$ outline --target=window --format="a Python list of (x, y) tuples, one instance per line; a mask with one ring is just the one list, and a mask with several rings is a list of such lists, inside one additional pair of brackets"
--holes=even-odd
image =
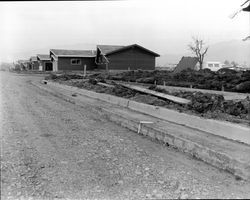
[(71, 65), (81, 65), (81, 59), (71, 59)]
[(208, 64), (208, 67), (213, 67), (213, 64)]
[(219, 67), (219, 64), (214, 64), (215, 67)]

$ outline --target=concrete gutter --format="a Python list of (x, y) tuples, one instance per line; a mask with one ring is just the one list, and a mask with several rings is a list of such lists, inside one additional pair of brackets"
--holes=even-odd
[(89, 97), (115, 104), (136, 111), (155, 117), (174, 123), (196, 129), (229, 139), (245, 143), (250, 145), (250, 127), (242, 125), (221, 121), (210, 119), (206, 119), (196, 116), (183, 113), (179, 113), (179, 112), (161, 107), (141, 103), (127, 99), (107, 94), (99, 93), (75, 87), (64, 85), (54, 82), (48, 82), (49, 84), (54, 85), (58, 87), (65, 88), (67, 89)]
[[(105, 113), (107, 118), (112, 121), (137, 133), (161, 142), (166, 145), (171, 146), (185, 153), (221, 169), (228, 171), (236, 176), (246, 180), (250, 180), (250, 146), (232, 140), (228, 140), (209, 133), (178, 124), (170, 122), (145, 114), (128, 109), (128, 105), (130, 104), (129, 100), (117, 97), (113, 99), (111, 95), (101, 94), (90, 91), (51, 82), (47, 82), (47, 85), (41, 84), (34, 84), (39, 88), (44, 90), (55, 96), (59, 97), (76, 105), (88, 104), (99, 105), (101, 110)], [(152, 122), (154, 123), (149, 123), (141, 124), (140, 131), (138, 131), (138, 126), (141, 121)], [(116, 105), (110, 103), (108, 100), (112, 99), (112, 103), (116, 101)], [(71, 94), (77, 94), (73, 98)]]
[[(250, 180), (250, 159), (248, 156), (250, 152), (250, 147), (248, 146), (242, 147), (242, 149), (238, 149), (237, 144), (231, 142), (231, 141), (221, 139), (225, 146), (224, 150), (222, 146), (215, 146), (218, 144), (214, 143), (210, 144), (212, 140), (219, 140), (216, 136), (211, 137), (208, 142), (205, 134), (201, 134), (205, 142), (201, 142), (193, 138), (192, 139), (188, 138), (189, 134), (193, 131), (179, 126), (173, 129), (156, 122), (152, 124), (145, 124), (141, 127), (140, 132), (141, 135), (151, 138), (151, 139), (159, 141), (165, 145), (170, 146), (179, 150), (195, 158), (203, 161), (218, 168), (222, 169), (232, 174), (245, 180)], [(116, 112), (112, 113), (109, 109), (105, 111), (108, 113), (106, 117), (112, 121), (122, 126), (134, 131), (138, 133), (137, 131), (138, 123), (138, 119), (131, 119), (131, 115), (127, 115)], [(225, 150), (229, 146), (232, 146), (238, 152), (232, 155), (230, 151)], [(177, 133), (177, 131), (186, 133), (186, 137), (183, 137), (183, 135)], [(209, 145), (205, 144), (207, 141)], [(142, 117), (144, 120), (146, 119)]]

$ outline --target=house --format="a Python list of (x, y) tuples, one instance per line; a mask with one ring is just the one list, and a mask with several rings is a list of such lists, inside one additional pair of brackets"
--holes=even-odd
[(39, 65), (39, 71), (52, 71), (53, 67), (52, 69), (52, 63), (49, 55), (39, 54), (38, 53), (37, 58)]
[(156, 53), (136, 44), (132, 44), (134, 45), (125, 46), (103, 45), (97, 45), (96, 58), (95, 62), (98, 66), (98, 69), (115, 70), (139, 70), (137, 69), (146, 70), (155, 70), (155, 58), (160, 56)]
[(183, 56), (177, 65), (173, 72), (176, 73), (178, 73), (184, 70), (188, 69), (199, 70), (199, 66), (200, 66), (197, 58), (195, 57), (185, 57)]
[(30, 69), (33, 70), (39, 70), (39, 65), (38, 61), (37, 56), (32, 56), (30, 59)]
[(50, 52), (50, 57), (52, 61), (53, 65), (53, 71), (66, 71), (70, 70), (79, 71), (83, 71), (84, 69), (84, 65), (86, 65), (86, 69), (89, 70), (96, 68), (95, 60), (96, 52), (93, 50), (71, 50), (55, 49), (51, 49)]
[(211, 70), (212, 71), (217, 71), (222, 68), (223, 68), (223, 63), (219, 62), (216, 62), (208, 61), (203, 64), (203, 68), (206, 68)]
[(18, 60), (17, 63), (17, 68), (18, 68), (23, 71), (24, 70), (28, 70), (29, 60)]

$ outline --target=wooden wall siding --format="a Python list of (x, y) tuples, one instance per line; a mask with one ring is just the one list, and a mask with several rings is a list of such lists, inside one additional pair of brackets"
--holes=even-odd
[(39, 65), (38, 61), (34, 61), (33, 63), (32, 61), (32, 70), (39, 70)]
[(42, 67), (42, 71), (44, 71), (44, 61), (40, 61), (42, 60), (38, 61), (40, 67), (41, 65)]
[(58, 61), (56, 60), (54, 60), (52, 61), (53, 65), (53, 71), (58, 71)]
[[(87, 70), (91, 70), (95, 68), (96, 64), (95, 66), (95, 59), (94, 57), (86, 58), (69, 58), (59, 57), (58, 60), (57, 67), (59, 71), (62, 70), (71, 70), (69, 71), (73, 70), (80, 71), (84, 70), (84, 66), (86, 63), (87, 67)], [(71, 59), (80, 59), (81, 61), (81, 65), (72, 65), (71, 63)]]
[(129, 67), (130, 69), (131, 70), (139, 70), (137, 69), (146, 70), (154, 70), (155, 68), (155, 56), (146, 52), (141, 49), (137, 48), (132, 48), (123, 51), (112, 54), (107, 56), (109, 60), (109, 69), (112, 70), (128, 70)]

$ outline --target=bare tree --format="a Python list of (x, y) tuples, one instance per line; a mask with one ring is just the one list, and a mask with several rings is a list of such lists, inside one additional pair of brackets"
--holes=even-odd
[(198, 38), (199, 37), (192, 37), (193, 41), (192, 43), (188, 45), (190, 51), (195, 54), (198, 60), (200, 67), (200, 69), (202, 69), (204, 57), (208, 50), (208, 46), (206, 47), (204, 47), (205, 44), (203, 40)]

